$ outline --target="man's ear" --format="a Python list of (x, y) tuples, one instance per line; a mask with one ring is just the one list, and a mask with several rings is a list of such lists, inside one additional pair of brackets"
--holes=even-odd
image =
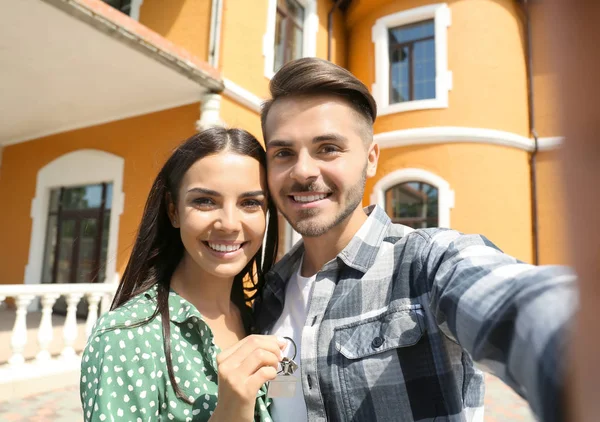
[(170, 194), (168, 193), (167, 193), (165, 198), (168, 205), (168, 215), (172, 225), (175, 229), (180, 227), (178, 214), (177, 212), (177, 208), (174, 203)]
[(376, 142), (372, 142), (368, 148), (368, 150), (367, 177), (371, 177), (375, 176), (377, 169), (378, 162), (379, 156), (379, 147)]

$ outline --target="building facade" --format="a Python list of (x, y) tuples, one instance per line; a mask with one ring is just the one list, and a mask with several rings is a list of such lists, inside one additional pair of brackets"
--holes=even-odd
[[(567, 263), (558, 157), (562, 140), (558, 122), (553, 78), (543, 34), (543, 11), (516, 0), (449, 0), (441, 4), (426, 0), (105, 0), (24, 0), (7, 5), (0, 43), (8, 63), (0, 71), (6, 90), (0, 102), (4, 120), (0, 132), (0, 284), (19, 284), (117, 282), (127, 262), (150, 185), (172, 148), (201, 128), (219, 124), (247, 129), (260, 139), (260, 104), (268, 95), (269, 80), (282, 63), (301, 56), (323, 57), (347, 68), (371, 88), (379, 108), (374, 135), (382, 150), (377, 176), (367, 182), (364, 204), (379, 203), (395, 221), (416, 227), (446, 226), (467, 233), (483, 233), (508, 253), (526, 262)], [(283, 224), (281, 250), (286, 250), (298, 237)]]

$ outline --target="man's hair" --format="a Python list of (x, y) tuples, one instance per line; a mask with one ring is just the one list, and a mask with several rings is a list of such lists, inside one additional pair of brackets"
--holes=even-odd
[(261, 125), (264, 139), (266, 139), (266, 122), (269, 111), (273, 104), (279, 99), (302, 96), (330, 95), (345, 99), (364, 120), (368, 136), (372, 138), (372, 127), (377, 115), (377, 108), (375, 100), (365, 85), (347, 70), (326, 60), (315, 58), (302, 58), (287, 63), (274, 75), (269, 84), (271, 99), (263, 103), (261, 113)]

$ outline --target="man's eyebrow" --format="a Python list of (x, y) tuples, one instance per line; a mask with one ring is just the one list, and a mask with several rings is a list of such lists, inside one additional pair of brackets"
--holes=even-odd
[(327, 133), (329, 134), (325, 134), (314, 137), (312, 141), (314, 143), (313, 144), (330, 141), (345, 142), (349, 141), (348, 140), (347, 138), (340, 134), (334, 133)]
[(284, 140), (279, 140), (275, 139), (275, 140), (268, 141), (266, 146), (267, 148), (282, 147), (289, 147), (293, 146), (293, 142)]

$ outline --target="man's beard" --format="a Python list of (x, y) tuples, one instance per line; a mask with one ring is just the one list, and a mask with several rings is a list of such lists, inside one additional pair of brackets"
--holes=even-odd
[[(342, 201), (346, 206), (329, 222), (322, 222), (318, 221), (318, 215), (323, 212), (317, 208), (312, 208), (295, 211), (297, 217), (296, 221), (292, 221), (284, 212), (280, 211), (294, 230), (304, 237), (318, 237), (324, 234), (344, 221), (359, 207), (362, 201), (364, 193), (366, 181), (367, 166), (365, 165), (362, 172), (360, 180), (354, 185), (348, 189)], [(299, 193), (304, 192), (331, 192), (332, 196), (339, 191), (334, 187), (326, 186), (324, 190), (322, 186), (312, 183), (304, 186), (297, 184), (287, 191)], [(280, 197), (287, 198), (287, 194), (280, 192)]]

